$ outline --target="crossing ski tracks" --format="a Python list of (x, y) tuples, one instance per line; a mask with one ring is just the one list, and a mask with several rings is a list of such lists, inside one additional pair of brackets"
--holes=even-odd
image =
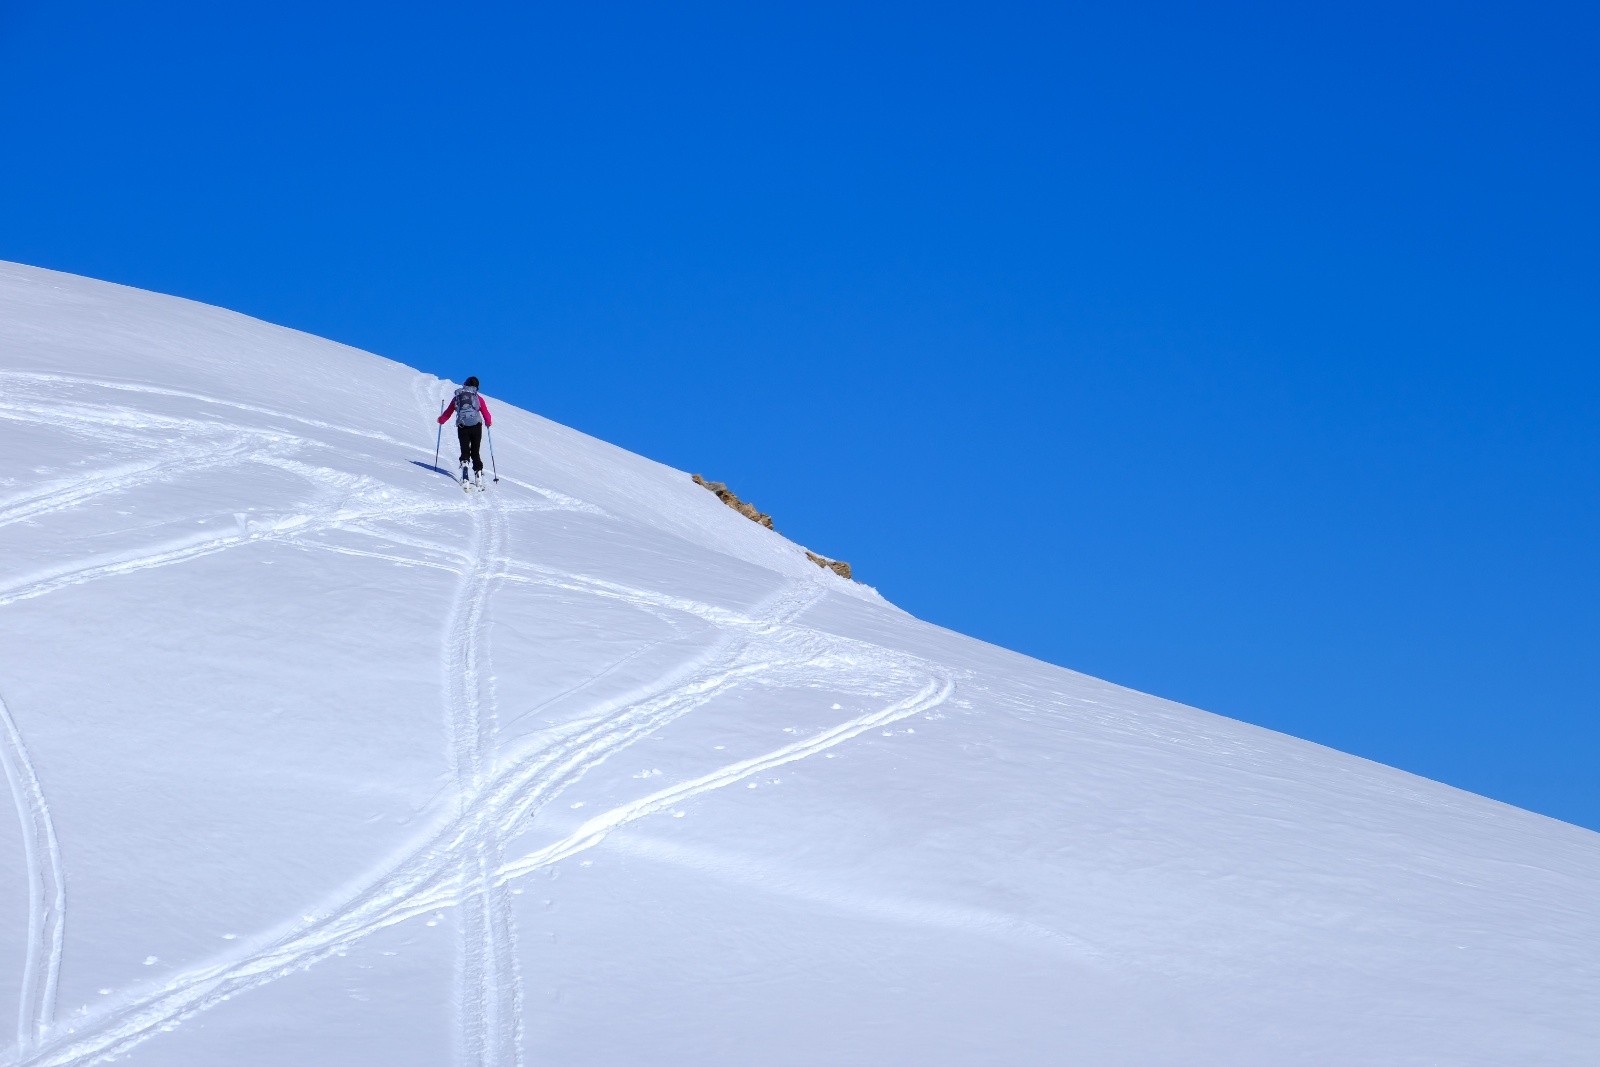
[[(245, 958), (177, 976), (163, 990), (75, 1027), (71, 1034), (17, 1062), (22, 1065), (62, 1065), (116, 1054), (209, 1007), (309, 966), (380, 930), (444, 908), (465, 906), (462, 981), (463, 1046), (471, 1063), (516, 1064), (520, 990), (514, 961), (515, 935), (502, 891), (510, 881), (599, 843), (609, 831), (676, 803), (721, 788), (769, 766), (808, 757), (883, 723), (925, 710), (946, 699), (952, 683), (934, 684), (923, 696), (840, 726), (816, 743), (786, 746), (763, 760), (745, 761), (618, 809), (579, 838), (557, 842), (524, 856), (506, 859), (503, 844), (534, 813), (601, 763), (722, 693), (759, 676), (775, 677), (837, 649), (837, 643), (814, 631), (789, 628), (824, 592), (820, 579), (787, 583), (746, 616), (675, 597), (569, 576), (542, 574), (540, 578), (712, 623), (714, 639), (699, 655), (675, 666), (649, 691), (598, 706), (588, 727), (545, 748), (529, 746), (496, 758), (492, 714), (483, 704), (486, 606), (493, 582), (521, 577), (506, 557), (504, 515), (494, 508), (477, 514), (472, 556), (447, 627), (446, 654), (451, 729), (460, 811), (441, 831), (347, 904)], [(881, 687), (882, 677), (870, 668), (861, 688)], [(878, 653), (868, 647), (859, 661), (870, 667)]]
[[(442, 662), (458, 811), (441, 829), (340, 909), (287, 932), (249, 956), (176, 975), (158, 992), (74, 1021), (64, 1033), (53, 1028), (52, 997), (61, 941), (60, 907), (35, 907), (38, 951), (30, 955), (28, 1004), (19, 1026), (18, 1067), (80, 1063), (118, 1054), (204, 1009), (311, 965), (380, 930), (447, 906), (463, 908), (460, 1007), (462, 1057), (484, 1067), (520, 1063), (521, 1001), (514, 922), (504, 888), (519, 876), (600, 842), (604, 831), (509, 858), (504, 845), (533, 815), (595, 768), (678, 718), (758, 677), (777, 677), (825, 653), (816, 632), (786, 629), (825, 593), (821, 578), (785, 582), (747, 615), (684, 598), (557, 571), (518, 558), (509, 548), (508, 516), (555, 507), (595, 513), (592, 507), (535, 486), (532, 501), (495, 497), (472, 511), (472, 543), (455, 553), (445, 541), (372, 529), (370, 520), (417, 521), (447, 513), (425, 500), (394, 499), (387, 488), (340, 476), (334, 480), (306, 452), (321, 447), (295, 431), (242, 426), (229, 447), (84, 479), (73, 494), (38, 493), (0, 505), (0, 522), (65, 511), (99, 498), (239, 464), (271, 465), (334, 494), (331, 502), (278, 518), (256, 515), (236, 528), (20, 579), (0, 589), (0, 607), (62, 590), (266, 543), (453, 569), (461, 577), (447, 624)], [(627, 699), (604, 701), (577, 719), (590, 724), (552, 742), (499, 754), (487, 622), (493, 587), (502, 582), (535, 584), (626, 603), (645, 611), (709, 627), (710, 642)], [(186, 391), (36, 375), (21, 380), (189, 399), (317, 429), (337, 427), (251, 405), (232, 404)], [(755, 772), (734, 766), (614, 812), (607, 830), (642, 818), (667, 801), (683, 801)], [(62, 886), (53, 830), (34, 834), (35, 854), (55, 857), (35, 880), (46, 897)], [(387, 552), (318, 543), (315, 535), (329, 529), (390, 540)], [(78, 406), (110, 428), (128, 422), (112, 405), (81, 399)], [(30, 820), (38, 821), (37, 783), (19, 772)], [(773, 760), (802, 759), (813, 750), (790, 745)], [(846, 724), (830, 746), (880, 721), (870, 717), (855, 731)], [(445, 564), (407, 553), (409, 549), (456, 562)], [(195, 418), (193, 425), (215, 433), (215, 421)]]

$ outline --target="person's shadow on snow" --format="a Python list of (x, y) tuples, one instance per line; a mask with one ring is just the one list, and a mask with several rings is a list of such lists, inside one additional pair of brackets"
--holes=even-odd
[(455, 473), (427, 462), (412, 460), (413, 464), (425, 470), (453, 479), (457, 478)]

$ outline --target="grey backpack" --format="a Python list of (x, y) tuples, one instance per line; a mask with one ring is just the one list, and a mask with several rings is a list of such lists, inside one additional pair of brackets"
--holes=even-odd
[(471, 426), (478, 425), (482, 420), (481, 414), (478, 403), (478, 390), (468, 387), (464, 387), (457, 390), (453, 399), (453, 403), (456, 413), (456, 421), (458, 426)]

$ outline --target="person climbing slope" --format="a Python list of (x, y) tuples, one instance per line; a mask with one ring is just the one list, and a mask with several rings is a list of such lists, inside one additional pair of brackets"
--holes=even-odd
[[(479, 392), (479, 379), (470, 375), (449, 401), (437, 421), (442, 426), (454, 414), (460, 450), (461, 479), (464, 488), (483, 488), (482, 473), (484, 468), (480, 453), (485, 426), (492, 426), (492, 417), (486, 403)], [(472, 474), (469, 480), (469, 463)]]

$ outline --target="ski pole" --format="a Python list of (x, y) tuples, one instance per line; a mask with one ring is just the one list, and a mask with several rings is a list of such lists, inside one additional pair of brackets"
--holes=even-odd
[(486, 426), (489, 446), (491, 454), (491, 465), (494, 477), (493, 480), (498, 483), (497, 465), (495, 460), (492, 431), (492, 426)]
[(436, 447), (433, 467), (438, 470), (439, 453), (442, 440), (442, 422), (436, 435)]

